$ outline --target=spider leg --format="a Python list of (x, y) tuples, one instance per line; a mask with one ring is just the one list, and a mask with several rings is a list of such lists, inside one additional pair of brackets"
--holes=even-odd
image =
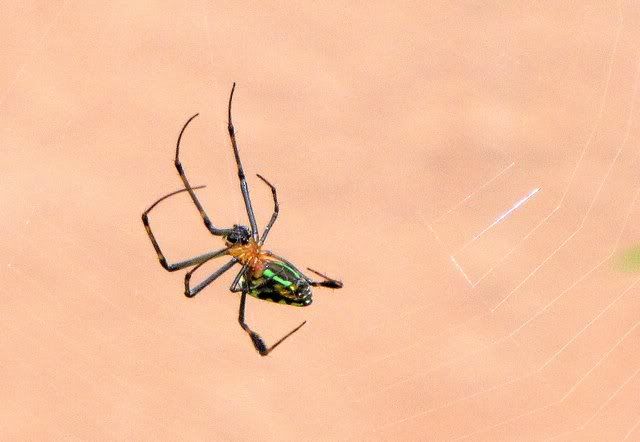
[(230, 287), (230, 291), (234, 293), (243, 291), (241, 287), (239, 287), (240, 281), (242, 277), (246, 271), (248, 267), (247, 265), (244, 265), (240, 271), (238, 273), (234, 279)]
[[(220, 250), (203, 254), (186, 260), (171, 264), (168, 264), (166, 259), (150, 227), (148, 219), (148, 215), (153, 208), (162, 201), (174, 195), (189, 190), (187, 189), (182, 189), (170, 193), (162, 197), (155, 202), (146, 210), (142, 213), (142, 221), (149, 237), (156, 252), (161, 265), (168, 271), (174, 271), (202, 263), (215, 257), (223, 255), (227, 252), (227, 248)], [(199, 189), (206, 186), (198, 186), (192, 189)]]
[(194, 288), (190, 288), (190, 283), (191, 275), (201, 267), (206, 261), (199, 264), (195, 267), (187, 272), (184, 279), (185, 289), (185, 296), (191, 298), (198, 294), (202, 290), (220, 276), (230, 269), (234, 265), (238, 262), (236, 258), (234, 258), (215, 271), (203, 281), (197, 284)]
[(266, 240), (267, 236), (269, 232), (276, 220), (278, 216), (279, 210), (279, 206), (277, 197), (276, 188), (268, 181), (264, 177), (259, 174), (256, 175), (271, 188), (274, 204), (274, 211), (269, 222), (263, 231), (259, 244), (263, 245)]
[(242, 291), (240, 303), (239, 314), (238, 320), (241, 326), (250, 337), (257, 352), (263, 356), (267, 355), (287, 338), (301, 328), (307, 321), (303, 322), (271, 346), (268, 347), (262, 338), (247, 325), (245, 321), (245, 313), (246, 299), (249, 289), (249, 285), (245, 278), (243, 288), (238, 287), (242, 278), (248, 267), (249, 266), (244, 266), (235, 278), (230, 288), (232, 292)]
[(308, 270), (324, 279), (323, 281), (315, 281), (307, 278), (311, 286), (320, 286), (334, 289), (338, 289), (343, 287), (343, 283), (340, 281), (329, 277), (325, 275), (310, 268), (307, 268)]
[(232, 122), (231, 111), (231, 106), (236, 83), (234, 81), (230, 95), (228, 109), (228, 130), (232, 145), (237, 166), (241, 189), (252, 232), (252, 236), (256, 242), (259, 240), (259, 236), (256, 221), (249, 194), (249, 191), (239, 154), (237, 143), (235, 135), (235, 130)]
[(245, 287), (243, 288), (240, 302), (239, 315), (238, 320), (240, 325), (250, 337), (256, 350), (262, 357), (267, 355), (286, 339), (302, 327), (307, 321), (303, 322), (271, 346), (268, 347), (262, 338), (247, 325), (245, 321), (245, 307), (248, 290), (248, 283), (245, 281)]
[(212, 235), (221, 236), (227, 234), (232, 230), (230, 229), (221, 229), (217, 228), (213, 225), (194, 192), (186, 176), (179, 158), (179, 150), (182, 136), (190, 122), (200, 114), (197, 113), (189, 118), (182, 128), (177, 141), (176, 152), (174, 163), (177, 170), (193, 202), (200, 214), (206, 227)]

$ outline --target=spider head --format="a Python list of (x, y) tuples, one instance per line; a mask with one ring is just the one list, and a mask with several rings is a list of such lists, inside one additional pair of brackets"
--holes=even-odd
[(234, 225), (230, 230), (228, 234), (224, 236), (225, 241), (230, 245), (239, 244), (243, 245), (248, 244), (251, 238), (251, 234), (249, 230), (246, 226), (238, 225)]

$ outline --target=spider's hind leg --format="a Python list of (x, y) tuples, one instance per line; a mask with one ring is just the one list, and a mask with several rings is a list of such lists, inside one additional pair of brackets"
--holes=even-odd
[[(300, 329), (307, 321), (303, 322), (276, 342), (276, 343), (268, 347), (260, 335), (253, 331), (245, 322), (245, 316), (246, 298), (249, 291), (249, 282), (244, 278), (239, 310), (238, 322), (245, 332), (249, 335), (256, 350), (261, 356), (266, 356), (286, 339)], [(232, 292), (241, 290), (238, 287), (243, 275), (246, 271), (247, 267), (245, 266), (238, 274), (234, 280), (230, 288)]]
[(240, 325), (250, 337), (256, 350), (262, 357), (267, 355), (286, 339), (300, 329), (307, 321), (303, 322), (279, 340), (274, 344), (268, 347), (262, 338), (247, 325), (244, 318), (247, 290), (245, 289), (242, 293), (241, 297), (238, 321), (239, 321)]
[(314, 281), (308, 278), (310, 285), (314, 286), (318, 286), (335, 289), (338, 289), (343, 287), (342, 281), (331, 278), (317, 271), (310, 268), (306, 268), (311, 272), (323, 278), (323, 281)]

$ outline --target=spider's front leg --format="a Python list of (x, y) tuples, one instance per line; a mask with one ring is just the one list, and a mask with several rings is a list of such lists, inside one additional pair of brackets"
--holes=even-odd
[(197, 113), (190, 117), (184, 125), (179, 135), (176, 145), (176, 150), (174, 164), (183, 183), (199, 213), (206, 227), (212, 235), (223, 236), (230, 233), (231, 229), (221, 229), (214, 226), (201, 204), (194, 191), (195, 188), (190, 185), (179, 157), (181, 140), (186, 129), (190, 122), (200, 114)]
[(258, 230), (253, 209), (252, 206), (248, 186), (240, 157), (235, 133), (235, 129), (232, 120), (231, 110), (232, 102), (236, 84), (234, 81), (230, 94), (228, 106), (228, 131), (232, 146), (237, 167), (238, 176), (247, 214), (250, 222), (252, 236), (256, 242), (259, 240)]
[(242, 291), (239, 310), (238, 322), (245, 332), (249, 335), (256, 350), (261, 356), (266, 356), (286, 339), (302, 327), (307, 321), (303, 322), (271, 346), (268, 347), (260, 335), (253, 331), (245, 322), (245, 314), (246, 298), (249, 291), (249, 284), (245, 277), (244, 280), (243, 289), (238, 288), (243, 275), (247, 271), (246, 265), (238, 274), (234, 280), (230, 289), (233, 292)]
[[(162, 197), (152, 204), (148, 209), (144, 211), (141, 218), (150, 240), (155, 250), (160, 263), (164, 269), (171, 272), (182, 269), (205, 262), (213, 258), (226, 254), (227, 248), (226, 248), (213, 252), (206, 253), (202, 255), (172, 264), (168, 263), (151, 229), (148, 218), (149, 214), (159, 203), (172, 196), (190, 190), (188, 189), (181, 189), (170, 193)], [(206, 186), (197, 186), (190, 189), (200, 189)]]
[(343, 282), (329, 277), (317, 271), (310, 268), (306, 269), (323, 278), (323, 281), (314, 281), (308, 278), (307, 278), (311, 286), (318, 286), (335, 289), (339, 289), (343, 287)]
[(278, 216), (279, 212), (279, 206), (276, 189), (269, 181), (259, 174), (256, 175), (266, 184), (270, 187), (274, 204), (274, 211), (268, 223), (263, 232), (259, 242), (260, 245), (263, 245), (270, 231)]

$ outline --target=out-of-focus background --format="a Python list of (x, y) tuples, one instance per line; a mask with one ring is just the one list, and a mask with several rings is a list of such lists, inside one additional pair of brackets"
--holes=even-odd
[[(31, 3), (5, 2), (0, 9), (0, 126), (2, 169), (0, 190), (1, 430), (6, 439), (435, 440), (466, 438), (473, 440), (640, 440), (640, 284), (632, 266), (620, 262), (640, 240), (639, 162), (640, 6), (633, 1), (564, 3), (502, 2), (455, 4), (449, 2), (271, 3), (252, 2), (88, 3), (69, 0)], [(260, 172), (278, 187), (282, 212), (267, 245), (302, 268), (311, 266), (345, 281), (343, 290), (315, 289), (313, 306), (301, 309), (248, 299), (247, 320), (271, 343), (305, 319), (308, 323), (267, 358), (260, 358), (237, 323), (238, 296), (228, 292), (232, 272), (191, 300), (182, 295), (182, 272), (168, 273), (160, 268), (139, 216), (159, 196), (182, 187), (172, 162), (178, 132), (190, 114), (201, 112), (183, 137), (182, 160), (192, 183), (209, 186), (198, 193), (215, 224), (247, 223), (225, 126), (228, 94), (233, 81), (238, 83), (233, 110), (239, 143), (260, 225), (265, 225), (273, 209), (269, 189), (254, 176)], [(184, 193), (160, 205), (150, 220), (165, 251), (173, 261), (220, 247), (220, 239), (209, 236)]]

